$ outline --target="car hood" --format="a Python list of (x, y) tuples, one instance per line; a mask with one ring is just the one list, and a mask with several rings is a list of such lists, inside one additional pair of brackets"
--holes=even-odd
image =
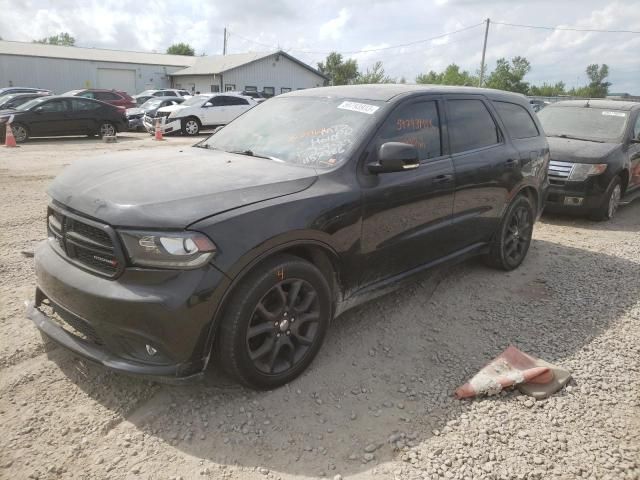
[(23, 113), (24, 112), (13, 109), (4, 109), (0, 110), (0, 117), (19, 114)]
[(54, 181), (47, 191), (53, 200), (71, 209), (112, 225), (140, 228), (184, 228), (201, 219), (258, 202), (291, 194), (307, 189), (315, 182), (317, 175), (315, 169), (201, 148), (157, 148), (152, 152), (121, 152), (111, 156), (76, 162), (67, 168)]
[(127, 116), (141, 114), (145, 113), (145, 110), (141, 108), (130, 108), (126, 109), (126, 114)]
[(180, 104), (176, 104), (172, 105), (169, 105), (158, 109), (159, 112), (172, 112), (180, 110), (181, 110), (188, 107), (187, 106)]
[(575, 163), (606, 163), (606, 157), (610, 155), (613, 151), (620, 147), (620, 144), (614, 143), (600, 143), (588, 141), (553, 137), (547, 137), (548, 142), (550, 149), (550, 156), (552, 160), (563, 161)]

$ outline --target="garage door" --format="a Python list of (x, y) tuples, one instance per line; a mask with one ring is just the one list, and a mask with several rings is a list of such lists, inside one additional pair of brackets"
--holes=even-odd
[(98, 88), (109, 89), (113, 89), (126, 92), (132, 95), (136, 93), (136, 70), (98, 68), (97, 83)]

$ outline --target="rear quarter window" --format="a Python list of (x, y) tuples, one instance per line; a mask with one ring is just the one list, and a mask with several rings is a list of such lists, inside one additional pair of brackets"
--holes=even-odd
[(498, 112), (507, 130), (513, 139), (522, 139), (536, 137), (540, 134), (533, 119), (527, 110), (522, 106), (514, 103), (499, 101), (493, 101), (494, 106)]

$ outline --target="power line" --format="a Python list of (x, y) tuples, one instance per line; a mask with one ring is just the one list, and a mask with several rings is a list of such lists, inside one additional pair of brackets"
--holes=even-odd
[(640, 31), (626, 30), (616, 30), (594, 29), (585, 28), (563, 27), (555, 27), (543, 26), (529, 25), (508, 23), (506, 22), (492, 21), (492, 23), (502, 25), (514, 27), (536, 29), (552, 30), (565, 31), (588, 32), (603, 33), (623, 33), (640, 34)]
[[(484, 24), (484, 22), (483, 22), (453, 31), (437, 35), (432, 37), (411, 42), (384, 47), (368, 49), (348, 51), (336, 51), (336, 53), (345, 54), (354, 54), (376, 52), (399, 48), (402, 48), (418, 44), (428, 42), (476, 28)], [(286, 51), (299, 52), (309, 54), (324, 54), (322, 55), (333, 53), (333, 51), (318, 51), (303, 49), (290, 48)], [(236, 36), (247, 41), (269, 48), (276, 48), (276, 47), (252, 40), (236, 33), (232, 33)]]

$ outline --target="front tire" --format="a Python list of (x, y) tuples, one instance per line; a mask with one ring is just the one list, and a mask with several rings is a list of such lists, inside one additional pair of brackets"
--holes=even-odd
[(102, 138), (106, 136), (115, 136), (117, 131), (117, 130), (114, 124), (110, 122), (104, 121), (105, 122), (101, 122), (97, 132), (101, 139)]
[(182, 130), (183, 134), (190, 136), (195, 136), (199, 134), (201, 127), (200, 123), (198, 119), (194, 117), (189, 117), (182, 121)]
[(301, 374), (313, 360), (321, 347), (332, 316), (331, 290), (324, 276), (313, 264), (292, 255), (278, 255), (260, 265), (243, 279), (237, 287), (224, 311), (216, 340), (217, 361), (234, 379), (247, 386), (258, 389), (271, 389), (286, 384)]
[(492, 242), (489, 253), (485, 257), (486, 263), (491, 267), (508, 271), (515, 269), (522, 263), (527, 253), (531, 242), (533, 230), (533, 224), (535, 216), (534, 209), (529, 198), (524, 195), (518, 195), (508, 207)]
[(24, 125), (20, 123), (12, 123), (11, 126), (14, 137), (17, 143), (22, 143), (26, 142), (29, 138), (29, 132), (28, 128)]
[(620, 177), (617, 176), (613, 179), (608, 188), (602, 204), (597, 208), (591, 212), (590, 218), (597, 221), (605, 221), (613, 218), (618, 209), (622, 194), (622, 187)]

